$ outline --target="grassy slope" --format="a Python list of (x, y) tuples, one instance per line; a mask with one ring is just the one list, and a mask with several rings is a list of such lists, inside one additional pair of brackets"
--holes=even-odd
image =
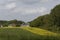
[(28, 31), (18, 28), (0, 28), (0, 40), (36, 40), (40, 39), (41, 36), (39, 35), (34, 34)]
[(28, 27), (23, 27), (21, 28), (31, 32), (39, 35), (43, 35), (52, 36), (56, 36), (60, 35), (60, 34), (48, 31), (49, 30), (40, 29), (40, 28)]
[[(56, 36), (57, 35), (57, 33), (50, 32), (46, 30), (40, 29), (39, 28), (24, 27), (20, 28), (18, 27), (18, 28), (0, 28), (0, 40), (60, 40), (59, 36)], [(54, 37), (53, 36), (50, 36), (50, 35), (54, 35)], [(49, 33), (49, 34), (48, 34)], [(58, 35), (59, 35), (59, 34)], [(49, 36), (48, 35), (49, 35)], [(56, 36), (56, 37), (55, 36)]]

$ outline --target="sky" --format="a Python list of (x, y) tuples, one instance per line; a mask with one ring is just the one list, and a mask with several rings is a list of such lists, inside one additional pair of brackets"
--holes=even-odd
[(0, 20), (13, 20), (14, 19), (21, 20), (26, 22), (31, 21), (38, 17), (39, 16), (49, 14), (52, 8), (53, 8), (57, 5), (60, 4), (60, 0), (0, 0)]

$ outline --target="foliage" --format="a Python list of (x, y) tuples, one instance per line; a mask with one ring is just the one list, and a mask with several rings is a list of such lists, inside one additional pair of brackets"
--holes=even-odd
[(23, 29), (19, 28), (0, 28), (0, 40), (60, 40), (59, 36), (55, 37), (56, 36), (47, 36), (43, 35), (45, 36), (35, 34)]
[(43, 21), (44, 16), (41, 16), (36, 19), (30, 22), (30, 26), (34, 27), (38, 27), (43, 25), (44, 24)]
[(5, 27), (6, 27), (10, 25), (11, 23), (12, 25), (15, 24), (17, 26), (19, 26), (24, 23), (23, 21), (19, 21), (15, 19), (15, 20), (6, 21), (4, 20), (0, 20), (0, 27), (1, 25)]
[(60, 5), (56, 5), (51, 11), (51, 15), (53, 16), (54, 20), (54, 24), (58, 26), (60, 26)]
[(30, 22), (30, 26), (33, 27), (38, 27), (50, 30), (54, 31), (52, 30), (57, 30), (58, 27), (59, 29), (58, 31), (60, 31), (60, 9), (60, 5), (56, 5), (51, 11), (50, 14), (45, 14), (47, 15), (40, 16), (34, 20)]

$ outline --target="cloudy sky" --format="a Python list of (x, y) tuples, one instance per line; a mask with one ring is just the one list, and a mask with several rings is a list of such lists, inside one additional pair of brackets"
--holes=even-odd
[(0, 0), (0, 20), (9, 20), (16, 19), (26, 21), (24, 22), (30, 21), (34, 19), (39, 16), (44, 15), (49, 13), (52, 8), (58, 4), (60, 4), (60, 0)]

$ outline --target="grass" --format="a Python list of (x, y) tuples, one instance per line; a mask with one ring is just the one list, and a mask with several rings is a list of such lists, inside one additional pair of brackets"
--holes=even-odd
[[(23, 27), (23, 28), (21, 27), (21, 28), (18, 27), (18, 28), (14, 27), (14, 28), (7, 28), (6, 26), (5, 28), (0, 28), (0, 40), (60, 40), (60, 38), (59, 38), (60, 36), (56, 36), (56, 34), (54, 34), (55, 36), (49, 36), (45, 32), (50, 32), (46, 30), (40, 29), (39, 28)], [(52, 33), (53, 34), (53, 33)], [(59, 34), (58, 35), (59, 35)]]
[(56, 33), (46, 30), (38, 28), (32, 27), (23, 27), (21, 28), (31, 32), (39, 35), (43, 35), (52, 36), (56, 36), (60, 35), (60, 34)]
[[(39, 36), (28, 31), (18, 28), (1, 28), (0, 31), (0, 40), (27, 40), (34, 39), (38, 39)], [(32, 39), (32, 37), (33, 37), (33, 38)]]

